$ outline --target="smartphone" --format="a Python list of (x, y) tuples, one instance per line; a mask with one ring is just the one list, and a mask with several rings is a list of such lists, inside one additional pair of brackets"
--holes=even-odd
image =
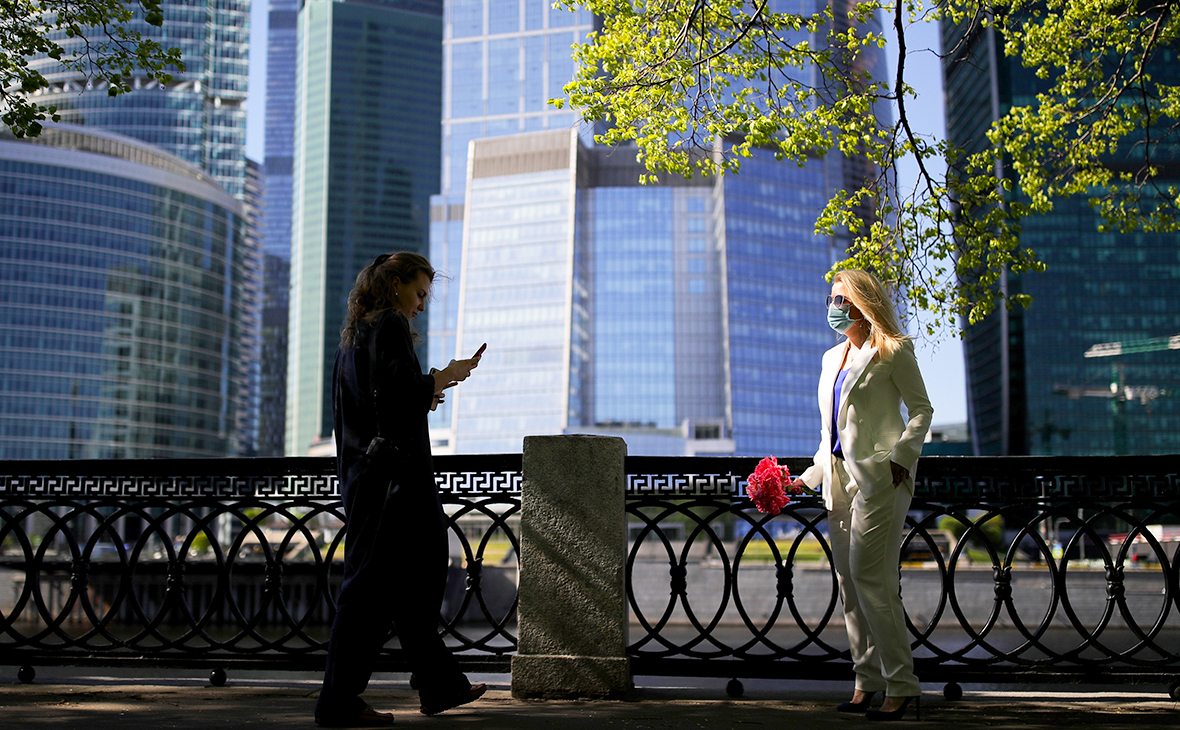
[(482, 344), (473, 357), (473, 358), (479, 358), (483, 353), (487, 347), (487, 343)]

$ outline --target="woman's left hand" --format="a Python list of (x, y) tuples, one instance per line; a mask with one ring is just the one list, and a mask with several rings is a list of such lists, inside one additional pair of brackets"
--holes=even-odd
[(909, 477), (909, 471), (895, 462), (890, 462), (893, 484), (896, 487)]

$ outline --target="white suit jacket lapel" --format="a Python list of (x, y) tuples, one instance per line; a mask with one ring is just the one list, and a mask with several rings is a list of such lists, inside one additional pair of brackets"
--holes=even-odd
[(867, 346), (862, 348), (852, 356), (852, 361), (849, 372), (842, 385), (839, 402), (840, 406), (837, 423), (842, 428), (846, 416), (847, 404), (847, 398), (852, 389), (863, 375), (865, 370), (877, 352), (877, 348)]
[(832, 420), (832, 400), (831, 396), (839, 370), (842, 356), (842, 345), (841, 348), (834, 348), (825, 354), (825, 361), (821, 369), (821, 375), (819, 385), (820, 392), (827, 394), (826, 398), (820, 398), (822, 422), (826, 431)]

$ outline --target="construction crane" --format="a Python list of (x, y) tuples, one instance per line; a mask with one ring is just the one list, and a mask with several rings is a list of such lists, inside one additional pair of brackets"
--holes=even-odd
[[(1125, 369), (1123, 363), (1114, 363), (1112, 367), (1111, 384), (1107, 387), (1091, 387), (1054, 384), (1053, 392), (1074, 399), (1085, 397), (1110, 398), (1114, 431), (1115, 451), (1119, 454), (1127, 454), (1126, 401), (1138, 400), (1150, 414), (1151, 403), (1156, 399), (1173, 395), (1171, 391), (1154, 385), (1138, 386), (1128, 386), (1125, 381)], [(1084, 358), (1117, 356), (1167, 350), (1180, 350), (1180, 334), (1168, 336), (1119, 342), (1100, 343), (1093, 345), (1085, 351)]]
[(1180, 333), (1176, 335), (1120, 342), (1103, 343), (1092, 345), (1084, 354), (1084, 358), (1105, 357), (1173, 349), (1180, 349)]
[(1125, 366), (1121, 363), (1115, 363), (1112, 367), (1112, 379), (1109, 386), (1101, 387), (1092, 387), (1054, 384), (1054, 393), (1065, 395), (1071, 399), (1077, 399), (1083, 397), (1094, 397), (1112, 399), (1116, 402), (1123, 403), (1129, 401), (1138, 400), (1142, 405), (1150, 407), (1151, 402), (1158, 398), (1171, 395), (1170, 391), (1153, 385), (1143, 386), (1130, 386), (1125, 384)]

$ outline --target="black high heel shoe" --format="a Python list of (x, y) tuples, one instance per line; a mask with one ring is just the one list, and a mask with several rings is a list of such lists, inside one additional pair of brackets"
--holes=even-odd
[(860, 703), (850, 701), (842, 703), (836, 707), (837, 712), (852, 713), (860, 713), (866, 711), (876, 692), (869, 692)]
[(905, 697), (903, 703), (898, 709), (891, 711), (873, 710), (869, 710), (865, 715), (866, 720), (873, 721), (890, 721), (901, 720), (906, 710), (912, 701), (915, 707), (915, 719), (920, 721), (920, 696), (913, 696), (909, 697)]

